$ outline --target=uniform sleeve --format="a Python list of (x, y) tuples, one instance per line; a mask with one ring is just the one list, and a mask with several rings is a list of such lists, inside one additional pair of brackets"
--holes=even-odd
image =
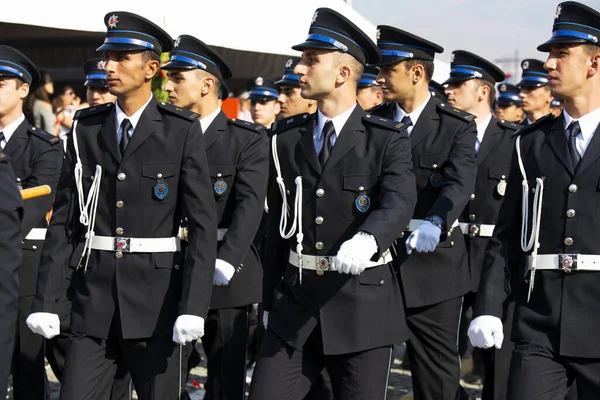
[(61, 172), (61, 168), (64, 156), (61, 141), (57, 144), (45, 146), (32, 160), (32, 170), (31, 177), (24, 183), (23, 188), (24, 189), (42, 185), (49, 185), (52, 191), (52, 195), (42, 196), (28, 200), (25, 204), (24, 218), (22, 225), (22, 234), (23, 238), (35, 227), (42, 221), (46, 213), (50, 210), (55, 194)]
[(381, 173), (379, 177), (379, 197), (377, 201), (378, 207), (372, 210), (362, 225), (358, 230), (371, 234), (376, 238), (378, 246), (378, 252), (372, 259), (378, 259), (384, 251), (390, 248), (395, 239), (399, 236), (403, 229), (409, 222), (413, 214), (417, 198), (415, 177), (412, 171), (411, 150), (410, 140), (405, 130), (392, 135), (386, 147)]
[(268, 148), (268, 140), (265, 134), (252, 134), (252, 138), (242, 153), (237, 163), (238, 169), (235, 180), (235, 208), (228, 231), (219, 247), (217, 258), (226, 261), (235, 268), (241, 264), (253, 240), (259, 226), (263, 212), (269, 168)]
[(518, 274), (524, 254), (520, 246), (522, 213), (522, 190), (521, 183), (522, 179), (518, 164), (518, 158), (514, 150), (507, 184), (506, 195), (501, 206), (493, 236), (488, 243), (482, 267), (481, 276), (476, 303), (474, 307), (474, 317), (485, 315), (492, 315), (502, 319), (503, 305), (511, 290), (510, 283)]
[(444, 220), (446, 229), (448, 229), (459, 217), (469, 200), (470, 196), (474, 190), (477, 171), (475, 147), (477, 132), (475, 123), (465, 123), (455, 136), (448, 158), (442, 168), (442, 185), (436, 200), (429, 211), (428, 216), (436, 215), (440, 217)]
[(213, 197), (212, 184), (210, 179), (209, 168), (204, 147), (204, 140), (199, 122), (192, 123), (188, 131), (185, 144), (180, 177), (181, 199), (185, 216), (188, 222), (188, 245), (183, 273), (183, 284), (179, 314), (188, 314), (206, 318), (212, 289), (216, 258), (217, 238), (216, 205)]

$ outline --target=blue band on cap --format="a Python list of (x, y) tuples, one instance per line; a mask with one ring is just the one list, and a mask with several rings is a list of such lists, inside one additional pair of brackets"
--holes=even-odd
[[(450, 72), (451, 76), (453, 74), (457, 74), (473, 76), (478, 78), (482, 78), (484, 76), (478, 71), (473, 70), (476, 69), (481, 69), (479, 68), (474, 67), (471, 67), (467, 68), (451, 68)], [(469, 69), (472, 68), (474, 69)]]
[(546, 77), (531, 76), (523, 75), (522, 77), (522, 81), (531, 81), (533, 82), (547, 84), (548, 82), (548, 78)]
[[(324, 28), (325, 27), (316, 26), (312, 28), (314, 28), (329, 32), (342, 37), (356, 46), (366, 55), (368, 52), (360, 46), (357, 42), (350, 38), (338, 32)], [(309, 40), (311, 35), (312, 34), (309, 34)], [(335, 40), (330, 38), (329, 38), (329, 40)], [(327, 38), (327, 35), (323, 37)], [(317, 35), (319, 34), (315, 34), (313, 35)], [(341, 44), (344, 46), (346, 45)], [(347, 50), (347, 45), (346, 48)]]
[(290, 80), (299, 82), (299, 76), (295, 74), (284, 74), (281, 80)]
[(378, 86), (378, 82), (377, 84), (376, 80), (372, 79), (361, 78), (359, 81), (359, 87), (360, 85), (373, 86)]
[(435, 55), (435, 51), (431, 49), (426, 48), (410, 44), (397, 43), (393, 42), (388, 42), (378, 41), (377, 43), (378, 47), (380, 45), (389, 45), (406, 47), (415, 48), (423, 51), (427, 53), (434, 53)]
[(387, 50), (380, 50), (381, 55), (384, 56), (392, 56), (408, 58), (414, 58), (414, 54), (410, 52), (401, 51), (397, 50), (389, 50), (385, 49)]
[(179, 61), (187, 63), (192, 65), (200, 69), (205, 70), (207, 69), (206, 65), (203, 63), (197, 60), (187, 57), (179, 55), (172, 55), (170, 59), (170, 61)]
[(344, 44), (335, 39), (322, 35), (318, 34), (309, 34), (308, 36), (308, 40), (314, 40), (323, 42), (328, 43), (339, 49), (344, 52), (348, 52), (348, 47)]
[(515, 101), (520, 102), (521, 100), (519, 96), (515, 94), (511, 94), (501, 93), (499, 97), (500, 98), (511, 100)]
[(9, 72), (16, 75), (22, 78), (24, 74), (28, 76), (30, 81), (32, 80), (32, 77), (27, 70), (22, 67), (21, 65), (4, 60), (0, 60), (0, 62), (14, 65), (18, 68), (13, 68), (6, 65), (0, 65), (0, 70)]
[(149, 42), (137, 39), (121, 37), (107, 37), (104, 42), (104, 44), (131, 44), (139, 46), (148, 48), (149, 49), (155, 49), (155, 45)]
[(277, 99), (279, 95), (279, 92), (273, 89), (262, 87), (264, 88), (252, 88), (249, 92), (249, 96), (260, 96), (273, 97)]
[(107, 80), (107, 76), (106, 73), (91, 73), (86, 76), (86, 80)]
[(571, 30), (557, 30), (552, 33), (552, 37), (563, 37), (565, 36), (570, 37), (574, 37), (578, 38), (594, 43), (598, 43), (598, 37), (591, 34), (589, 34), (577, 31)]
[(526, 70), (524, 71), (523, 72), (523, 76), (530, 75), (535, 75), (543, 77), (547, 77), (547, 73), (546, 72), (542, 72)]

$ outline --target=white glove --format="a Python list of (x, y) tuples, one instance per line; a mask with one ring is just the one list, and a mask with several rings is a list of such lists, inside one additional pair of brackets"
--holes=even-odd
[(200, 338), (204, 335), (204, 318), (193, 315), (180, 315), (175, 322), (173, 329), (173, 341), (184, 345), (188, 342), (191, 342)]
[(500, 350), (504, 338), (502, 321), (497, 317), (488, 315), (484, 315), (476, 318), (471, 321), (468, 331), (468, 336), (472, 345), (475, 347), (487, 349), (493, 346)]
[(268, 321), (269, 311), (263, 311), (263, 316), (262, 321), (263, 319), (263, 325), (266, 331), (268, 325)]
[(235, 272), (235, 268), (232, 265), (225, 261), (220, 259), (216, 259), (215, 271), (213, 281), (213, 285), (224, 286), (228, 285)]
[(414, 249), (418, 252), (433, 252), (436, 248), (439, 242), (441, 233), (441, 229), (435, 225), (428, 221), (423, 221), (417, 228), (416, 230), (412, 232), (406, 241), (406, 246), (407, 254), (410, 255)]
[(43, 336), (47, 339), (50, 339), (60, 334), (60, 320), (57, 314), (50, 313), (44, 312), (36, 312), (38, 313), (33, 313), (28, 316), (26, 323), (30, 330), (35, 333)]
[(339, 273), (343, 273), (357, 275), (364, 271), (372, 256), (377, 252), (378, 248), (376, 240), (372, 235), (362, 232), (358, 232), (353, 238), (343, 243), (334, 259), (335, 269), (337, 269)]

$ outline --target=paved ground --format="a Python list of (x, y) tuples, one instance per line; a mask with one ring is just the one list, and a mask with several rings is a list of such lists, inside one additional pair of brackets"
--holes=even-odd
[[(403, 348), (400, 347), (390, 373), (387, 400), (412, 400), (411, 381), (410, 372), (403, 369), (401, 360)], [(186, 388), (192, 400), (202, 400), (204, 396), (203, 386), (206, 378), (206, 361), (203, 354), (203, 360), (201, 364), (192, 371), (189, 381), (186, 386)], [(51, 400), (59, 400), (59, 395), (60, 385), (56, 380), (49, 366), (47, 369), (51, 383), (52, 396)], [(479, 399), (481, 394), (481, 387), (478, 385), (470, 385), (463, 382), (463, 386), (466, 388), (468, 393), (476, 399)], [(252, 370), (250, 370), (247, 380), (250, 384)], [(13, 399), (10, 395), (6, 399)], [(137, 398), (134, 393), (133, 399)], [(198, 349), (201, 350), (201, 345)]]

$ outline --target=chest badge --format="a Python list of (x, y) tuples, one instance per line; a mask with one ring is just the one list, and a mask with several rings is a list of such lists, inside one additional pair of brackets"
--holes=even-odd
[(213, 184), (214, 191), (216, 195), (220, 196), (226, 192), (227, 188), (227, 183), (223, 181), (222, 173), (218, 173), (217, 176), (217, 181)]
[(436, 172), (438, 165), (433, 163), (432, 167), (434, 171), (432, 173), (429, 178), (430, 183), (433, 187), (438, 188), (442, 185), (443, 181), (442, 173)]
[(162, 174), (158, 172), (157, 176), (157, 180), (153, 190), (155, 198), (159, 200), (164, 200), (167, 196), (169, 191), (168, 186), (164, 180)]
[(359, 190), (359, 194), (355, 200), (355, 206), (358, 211), (362, 213), (364, 213), (369, 210), (370, 206), (370, 199), (367, 195), (364, 187), (360, 185)]
[(503, 174), (499, 183), (498, 183), (496, 187), (497, 193), (501, 196), (505, 196), (506, 189), (507, 183), (505, 174), (504, 176)]

